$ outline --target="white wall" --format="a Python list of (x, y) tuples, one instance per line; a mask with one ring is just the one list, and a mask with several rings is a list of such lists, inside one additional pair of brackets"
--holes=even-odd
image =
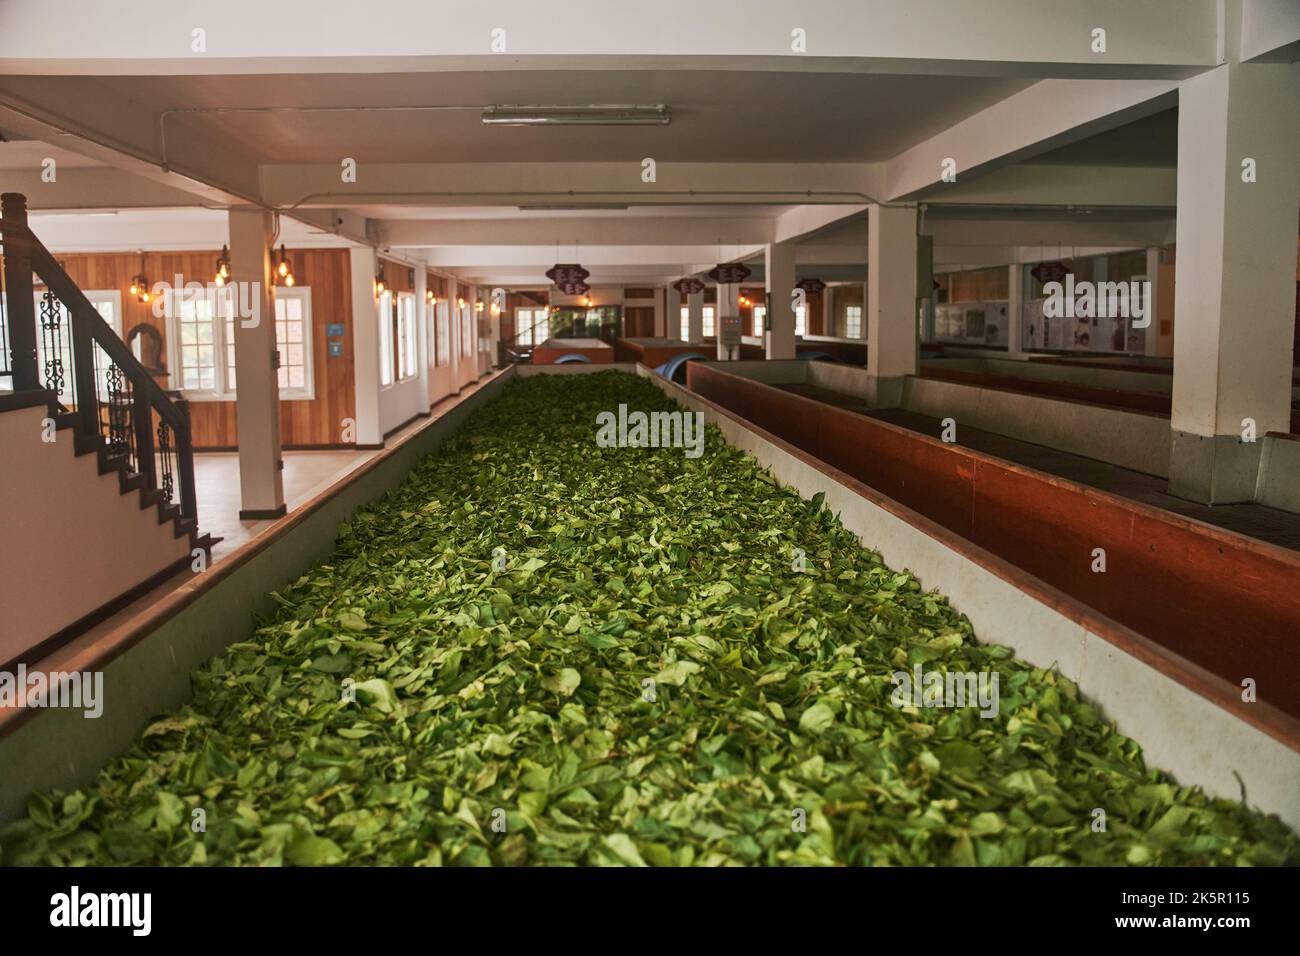
[(58, 430), (54, 443), (42, 441), (42, 422), (49, 410), (40, 407), (0, 412), (0, 448), (6, 449), (4, 494), (0, 496), (0, 527), (4, 528), (5, 542), (0, 549), (0, 604), (4, 617), (0, 633), (0, 662), (7, 661), (190, 555), (190, 536), (175, 537), (173, 522), (159, 523), (156, 507), (141, 509), (138, 491), (121, 494), (117, 472), (99, 475), (97, 454), (75, 456), (72, 432)]

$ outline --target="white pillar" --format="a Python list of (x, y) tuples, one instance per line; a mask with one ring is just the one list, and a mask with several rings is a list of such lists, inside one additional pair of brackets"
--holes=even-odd
[(1149, 323), (1146, 328), (1141, 330), (1143, 337), (1143, 354), (1147, 356), (1158, 356), (1159, 332), (1159, 292), (1160, 246), (1146, 248), (1146, 280), (1149, 284), (1150, 294), (1146, 306), (1146, 313)]
[(461, 367), (462, 363), (461, 350), (461, 311), (457, 300), (465, 294), (463, 286), (455, 278), (448, 276), (448, 296), (450, 340), (449, 344), (451, 357), (450, 365), (455, 391), (459, 392), (462, 386)]
[[(1023, 348), (1023, 307), (1025, 283), (1025, 272), (1023, 263), (1017, 261), (1008, 265), (1008, 296), (1007, 317), (1008, 327), (1007, 350), (1008, 358), (1020, 360), (1026, 358)], [(929, 302), (934, 301), (931, 295)]]
[(796, 283), (795, 270), (795, 245), (793, 241), (768, 244), (765, 249), (765, 278), (769, 301), (769, 327), (766, 337), (766, 359), (792, 359), (796, 358), (795, 317), (792, 295)]
[(230, 265), (237, 301), (252, 302), (252, 317), (236, 316), (234, 337), (237, 387), (236, 406), (241, 494), (240, 520), (251, 520), (280, 517), (286, 510), (283, 493), (278, 378), (275, 357), (277, 347), (272, 278), (271, 249), (273, 230), (272, 214), (259, 208), (238, 208), (228, 210)]
[(352, 248), (350, 252), (352, 338), (353, 342), (355, 397), (355, 441), (358, 446), (382, 448), (383, 438), (380, 422), (379, 398), (380, 394), (378, 326), (377, 304), (374, 285), (378, 262), (375, 250), (371, 248)]
[[(501, 323), (506, 305), (506, 294), (503, 287), (496, 286), (492, 289), (486, 309), (488, 320), (488, 342), (487, 371), (497, 367), (500, 352), (499, 348)], [(494, 312), (493, 305), (499, 301), (499, 308)]]
[(727, 347), (722, 343), (722, 328), (724, 316), (737, 316), (739, 311), (738, 297), (739, 289), (738, 284), (717, 284), (716, 291), (714, 330), (716, 345), (716, 358), (720, 361), (739, 358), (739, 346)]
[(861, 285), (861, 295), (862, 313), (863, 317), (861, 325), (861, 338), (865, 341), (867, 340), (869, 331), (869, 325), (867, 316), (869, 288), (869, 282), (863, 282)]
[(918, 358), (916, 238), (917, 212), (914, 207), (889, 207), (873, 204), (869, 208), (867, 315), (868, 369), (874, 394), (870, 400), (893, 406), (901, 400), (904, 377), (917, 374)]
[(426, 416), (432, 407), (429, 396), (429, 368), (432, 345), (428, 332), (429, 326), (432, 319), (433, 311), (427, 300), (427, 273), (424, 265), (420, 264), (415, 270), (415, 279), (414, 286), (417, 321), (417, 380), (419, 392), (419, 413)]
[(1289, 431), (1297, 214), (1300, 198), (1300, 123), (1300, 64), (1229, 63), (1181, 82), (1179, 93), (1175, 309), (1178, 327), (1175, 337), (1170, 492), (1203, 503), (1252, 501), (1255, 492), (1261, 442), (1241, 440), (1248, 418), (1260, 438), (1269, 430)]
[(469, 319), (467, 334), (469, 341), (469, 355), (466, 360), (468, 365), (466, 370), (468, 381), (472, 382), (477, 380), (482, 370), (478, 331), (478, 314), (476, 310), (478, 299), (479, 289), (478, 285), (468, 285), (465, 294)]
[(704, 296), (703, 291), (687, 295), (689, 343), (697, 344), (703, 340), (703, 318)]

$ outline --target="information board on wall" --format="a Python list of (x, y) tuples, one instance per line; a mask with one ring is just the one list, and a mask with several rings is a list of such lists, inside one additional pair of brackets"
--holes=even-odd
[(722, 345), (730, 347), (740, 345), (742, 336), (742, 321), (739, 315), (723, 316), (720, 321), (719, 340)]

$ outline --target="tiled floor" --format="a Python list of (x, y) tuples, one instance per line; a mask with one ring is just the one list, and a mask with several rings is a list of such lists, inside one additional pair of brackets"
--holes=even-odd
[[(272, 520), (243, 521), (239, 519), (241, 497), (238, 453), (200, 453), (195, 455), (195, 475), (200, 529), (222, 539), (214, 546), (212, 554), (215, 563), (276, 522)], [(289, 511), (295, 510), (336, 480), (374, 456), (374, 451), (287, 451), (283, 453), (284, 466), (283, 475), (284, 497)]]
[[(220, 560), (275, 523), (271, 520), (243, 521), (239, 519), (241, 496), (237, 453), (197, 453), (195, 457), (195, 475), (200, 530), (223, 539), (212, 549), (213, 562)], [(311, 500), (339, 479), (378, 453), (374, 450), (362, 451), (286, 451), (282, 453), (284, 462), (283, 489), (287, 510), (291, 512)], [(389, 445), (423, 423), (425, 419), (418, 419), (387, 437)]]
[[(1300, 515), (1255, 504), (1241, 504), (1210, 506), (1194, 503), (1168, 494), (1165, 479), (1039, 445), (972, 428), (966, 427), (958, 430), (958, 444), (1005, 460), (1064, 478), (1251, 537), (1300, 551)], [(940, 437), (941, 424), (939, 419), (899, 409), (873, 409), (855, 397), (802, 384), (781, 386), (781, 388), (933, 437)]]

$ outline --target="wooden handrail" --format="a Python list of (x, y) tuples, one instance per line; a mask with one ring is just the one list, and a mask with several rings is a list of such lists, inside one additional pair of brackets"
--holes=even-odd
[[(194, 485), (193, 448), (188, 402), (170, 396), (155, 380), (27, 225), (25, 196), (6, 192), (0, 199), (4, 215), (0, 222), (5, 254), (4, 266), (9, 306), (9, 330), (13, 362), (12, 372), (15, 392), (39, 390), (33, 273), (41, 278), (49, 293), (69, 315), (73, 383), (77, 398), (76, 427), (81, 435), (103, 444), (93, 349), (98, 346), (132, 386), (131, 422), (118, 424), (129, 428), (134, 438), (135, 469), (151, 489), (157, 489), (153, 419), (154, 411), (173, 433), (179, 484), (178, 496), (182, 517), (197, 519), (196, 489)], [(110, 413), (110, 434), (114, 430)]]
[(134, 387), (143, 389), (150, 405), (176, 430), (183, 421), (172, 400), (134, 356), (127, 345), (107, 323), (77, 285), (71, 280), (44, 246), (35, 239), (31, 252), (33, 271), (45, 282), (47, 287), (65, 307), (73, 318), (74, 333), (79, 327), (85, 330), (132, 382)]

